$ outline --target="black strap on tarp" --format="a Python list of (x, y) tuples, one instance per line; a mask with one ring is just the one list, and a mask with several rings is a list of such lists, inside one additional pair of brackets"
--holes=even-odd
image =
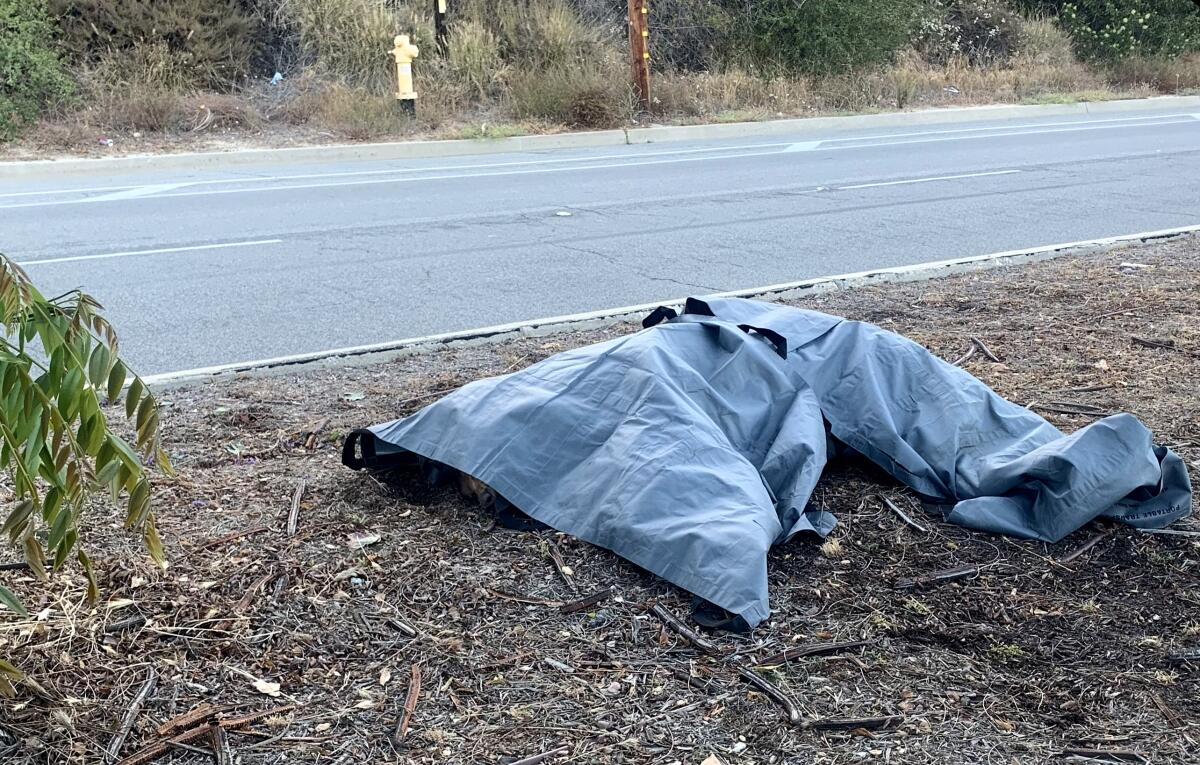
[(650, 328), (657, 325), (662, 322), (674, 319), (678, 316), (678, 312), (672, 308), (665, 306), (659, 306), (643, 319), (642, 324), (643, 328)]

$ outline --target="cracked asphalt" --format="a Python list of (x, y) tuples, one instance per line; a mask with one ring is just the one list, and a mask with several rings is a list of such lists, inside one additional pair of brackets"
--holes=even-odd
[(680, 143), (426, 160), (292, 165), (278, 161), (237, 171), (137, 172), (106, 177), (49, 171), (43, 176), (0, 179), (0, 250), (22, 263), (48, 294), (82, 286), (105, 303), (134, 365), (143, 375), (295, 354), (842, 273), (1200, 223), (1200, 118), (1165, 108), (1161, 112), (998, 121), (896, 130), (849, 131), (715, 142)]

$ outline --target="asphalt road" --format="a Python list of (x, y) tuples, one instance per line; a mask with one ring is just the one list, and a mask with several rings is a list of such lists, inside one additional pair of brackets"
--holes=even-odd
[(508, 322), (778, 283), (818, 276), (1200, 223), (1200, 115), (1166, 112), (1123, 117), (1067, 117), (736, 141), (657, 145), (395, 162), (277, 165), (234, 172), (138, 173), (104, 178), (62, 175), (0, 180), (0, 249), (24, 265), (49, 294), (81, 286), (104, 302), (135, 368), (150, 374), (386, 341)]

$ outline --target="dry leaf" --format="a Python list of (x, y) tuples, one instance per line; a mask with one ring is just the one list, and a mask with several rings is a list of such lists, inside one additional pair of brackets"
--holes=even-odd
[(385, 667), (381, 670), (378, 681), (381, 686), (386, 686), (391, 679), (392, 675), (389, 667)]
[(348, 535), (349, 546), (353, 549), (361, 549), (379, 542), (381, 538), (378, 534), (363, 532)]
[(359, 709), (369, 709), (374, 708), (375, 704), (374, 700), (362, 700), (354, 705), (354, 708)]
[(263, 680), (254, 680), (253, 686), (257, 692), (273, 697), (277, 697), (281, 695), (280, 688), (280, 684), (270, 682)]
[(700, 765), (725, 765), (724, 761), (716, 755), (709, 755)]
[(327, 722), (323, 722), (315, 726), (315, 732), (323, 732), (332, 728), (332, 724)]

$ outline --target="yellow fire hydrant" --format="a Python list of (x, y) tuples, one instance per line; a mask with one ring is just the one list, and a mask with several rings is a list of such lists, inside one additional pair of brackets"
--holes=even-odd
[(419, 49), (416, 45), (412, 44), (408, 35), (399, 35), (394, 38), (394, 47), (391, 52), (395, 60), (397, 69), (397, 90), (396, 97), (404, 111), (410, 114), (415, 114), (415, 104), (417, 97), (414, 87), (412, 72), (412, 62), (419, 54)]

